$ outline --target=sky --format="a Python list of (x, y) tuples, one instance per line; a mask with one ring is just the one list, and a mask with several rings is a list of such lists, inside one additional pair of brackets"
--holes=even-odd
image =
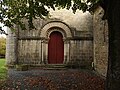
[[(0, 23), (0, 27), (1, 25), (4, 31), (5, 30), (6, 33), (7, 31), (7, 27), (3, 27), (3, 24)], [(6, 35), (5, 34), (1, 34), (0, 32), (0, 37), (5, 37), (6, 39)]]

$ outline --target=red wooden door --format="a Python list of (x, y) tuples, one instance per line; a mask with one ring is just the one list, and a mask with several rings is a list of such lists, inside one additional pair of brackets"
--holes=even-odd
[(64, 45), (63, 38), (62, 34), (56, 31), (51, 33), (50, 38), (48, 45), (48, 63), (51, 64), (62, 64), (64, 59)]

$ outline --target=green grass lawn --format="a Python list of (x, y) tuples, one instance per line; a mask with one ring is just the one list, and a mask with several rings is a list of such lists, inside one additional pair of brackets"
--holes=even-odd
[(5, 79), (7, 74), (6, 75), (7, 71), (7, 68), (5, 66), (5, 59), (0, 59), (0, 80)]

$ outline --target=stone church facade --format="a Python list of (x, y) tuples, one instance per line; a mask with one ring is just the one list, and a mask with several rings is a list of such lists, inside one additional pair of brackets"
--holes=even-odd
[[(100, 8), (94, 13), (96, 14), (92, 15), (88, 12), (84, 13), (80, 12), (82, 11), (77, 11), (76, 14), (73, 14), (72, 11), (64, 10), (51, 11), (51, 17), (48, 19), (42, 20), (44, 19), (39, 19), (39, 18), (33, 21), (34, 25), (35, 25), (36, 29), (32, 30), (29, 30), (27, 22), (26, 26), (28, 30), (22, 30), (18, 27), (14, 27), (16, 28), (16, 32), (12, 32), (8, 29), (7, 44), (6, 50), (7, 48), (6, 56), (7, 64), (20, 64), (41, 65), (65, 65), (79, 67), (89, 68), (89, 69), (93, 68), (101, 74), (104, 75), (106, 74), (107, 58), (107, 47), (108, 43), (106, 37), (107, 39), (107, 25), (105, 25), (106, 21), (101, 21), (103, 20), (99, 18), (103, 12), (101, 8)], [(26, 22), (25, 20), (23, 21)]]

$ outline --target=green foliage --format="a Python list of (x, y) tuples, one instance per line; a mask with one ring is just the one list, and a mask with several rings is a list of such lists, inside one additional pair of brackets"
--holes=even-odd
[(6, 39), (2, 37), (0, 39), (0, 57), (3, 56), (4, 57), (5, 56), (6, 48)]
[(23, 24), (22, 19), (27, 19), (29, 24), (29, 27), (30, 29), (35, 28), (32, 22), (34, 20), (32, 19), (39, 18), (37, 17), (43, 18), (48, 15), (49, 12), (47, 8), (53, 8), (51, 9), (55, 10), (55, 7), (61, 8), (65, 8), (68, 9), (72, 8), (73, 12), (75, 13), (77, 9), (82, 10), (85, 12), (86, 11), (92, 10), (90, 8), (94, 5), (100, 1), (102, 0), (1, 0), (0, 3), (0, 22), (12, 29), (14, 29), (14, 25), (19, 25), (22, 29), (26, 29), (24, 23)]

